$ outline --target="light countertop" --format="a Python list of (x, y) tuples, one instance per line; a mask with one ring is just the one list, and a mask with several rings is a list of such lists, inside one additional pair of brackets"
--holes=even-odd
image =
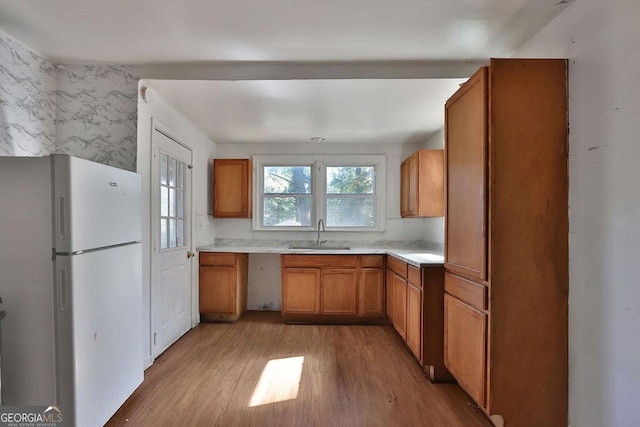
[(330, 241), (323, 244), (323, 246), (345, 246), (351, 248), (347, 250), (333, 249), (290, 249), (290, 245), (309, 245), (316, 242), (304, 241), (252, 240), (217, 239), (215, 244), (195, 248), (201, 252), (227, 252), (257, 254), (293, 254), (358, 255), (379, 254), (392, 256), (417, 267), (428, 265), (442, 265), (444, 261), (442, 244), (420, 241)]

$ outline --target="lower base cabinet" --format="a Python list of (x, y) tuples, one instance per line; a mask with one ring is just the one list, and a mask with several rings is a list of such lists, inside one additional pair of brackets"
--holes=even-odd
[(443, 265), (429, 265), (418, 268), (388, 255), (386, 276), (387, 282), (387, 304), (386, 315), (391, 320), (394, 327), (421, 366), (430, 380), (436, 382), (446, 382), (453, 381), (451, 374), (444, 366), (444, 271)]
[(393, 325), (400, 336), (404, 339), (406, 339), (406, 331), (407, 287), (407, 283), (405, 279), (394, 274), (393, 278), (394, 298), (393, 321)]
[(446, 293), (444, 307), (445, 329), (445, 344), (444, 361), (450, 371), (469, 394), (475, 400), (481, 405), (485, 406), (486, 362), (486, 347), (487, 315)]
[(286, 306), (287, 312), (294, 314), (319, 314), (320, 308), (320, 271), (315, 268), (289, 268), (286, 275), (283, 275), (282, 298), (283, 312)]
[(367, 267), (362, 266), (358, 284), (358, 312), (360, 316), (367, 317), (383, 317), (385, 314), (384, 300), (385, 302), (385, 283), (384, 270), (381, 268)]
[(422, 321), (422, 303), (421, 299), (422, 295), (422, 291), (411, 285), (406, 285), (406, 291), (407, 300), (406, 303), (406, 343), (418, 360), (422, 361), (421, 337)]
[(248, 266), (248, 255), (240, 253), (217, 253), (201, 252), (199, 258), (199, 308), (201, 321), (236, 321), (246, 311)]
[(320, 313), (323, 315), (337, 315), (356, 316), (357, 312), (358, 278), (356, 269), (341, 269), (326, 268), (321, 269), (320, 280), (320, 292), (321, 298)]
[(282, 255), (282, 317), (285, 322), (316, 323), (364, 323), (379, 324), (387, 322), (384, 313), (384, 255)]

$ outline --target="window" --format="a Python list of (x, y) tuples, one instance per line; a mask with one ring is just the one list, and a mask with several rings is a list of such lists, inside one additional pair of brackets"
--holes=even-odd
[(375, 166), (326, 166), (326, 189), (325, 193), (326, 205), (326, 225), (330, 227), (374, 227), (376, 223)]
[(368, 155), (360, 156), (346, 155), (344, 156), (254, 156), (256, 190), (253, 216), (255, 230), (314, 230), (319, 219), (323, 218), (327, 229), (351, 231), (379, 231), (384, 229), (384, 187), (386, 166), (384, 155)]
[(267, 227), (273, 226), (294, 227), (311, 225), (311, 208), (312, 202), (311, 179), (311, 166), (297, 166), (264, 166), (263, 171), (263, 225)]

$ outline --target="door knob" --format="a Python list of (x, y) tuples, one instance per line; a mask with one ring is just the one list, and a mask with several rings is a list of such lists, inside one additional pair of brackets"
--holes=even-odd
[(188, 251), (187, 254), (187, 258), (189, 259), (195, 256), (195, 253), (190, 251)]

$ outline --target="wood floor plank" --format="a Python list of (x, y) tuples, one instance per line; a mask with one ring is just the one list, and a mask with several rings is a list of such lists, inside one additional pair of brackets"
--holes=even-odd
[[(297, 325), (283, 325), (278, 312), (247, 312), (236, 324), (202, 324), (189, 332), (160, 356), (145, 373), (145, 381), (110, 420), (107, 426), (399, 426), (492, 426), (457, 384), (430, 384), (391, 326)], [(289, 371), (273, 374), (270, 384), (286, 396), (285, 386), (300, 359), (287, 359), (303, 357), (297, 398), (250, 407), (254, 391), (269, 361), (287, 360), (270, 364), (282, 364)]]

